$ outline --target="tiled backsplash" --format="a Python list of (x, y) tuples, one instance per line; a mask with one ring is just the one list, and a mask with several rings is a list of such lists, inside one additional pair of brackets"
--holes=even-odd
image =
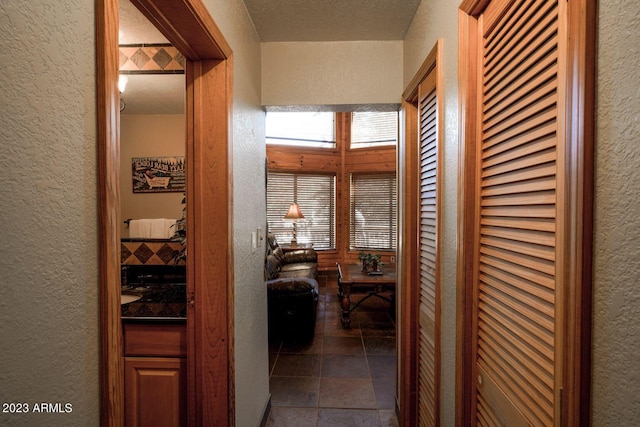
[(119, 50), (119, 67), (121, 74), (152, 72), (155, 74), (170, 73), (184, 73), (185, 67), (185, 58), (176, 48), (170, 45), (162, 44), (147, 45), (139, 44), (133, 44), (129, 45), (120, 45)]
[[(180, 243), (176, 241), (157, 240), (159, 241), (149, 240), (140, 241), (135, 240), (131, 241), (121, 241), (121, 264), (130, 265), (168, 265), (173, 264), (175, 255), (182, 247)], [(185, 264), (182, 260), (179, 264)]]

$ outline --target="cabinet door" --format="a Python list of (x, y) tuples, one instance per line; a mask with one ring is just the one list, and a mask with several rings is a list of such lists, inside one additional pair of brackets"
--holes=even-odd
[(186, 401), (186, 359), (179, 358), (135, 357), (126, 357), (125, 362), (125, 408), (126, 426), (131, 427), (147, 426), (160, 427), (186, 426), (187, 422)]

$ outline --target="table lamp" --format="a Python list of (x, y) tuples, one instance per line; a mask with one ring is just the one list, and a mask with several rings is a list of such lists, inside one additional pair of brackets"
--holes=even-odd
[(304, 219), (304, 216), (301, 211), (299, 205), (295, 203), (291, 203), (288, 210), (287, 214), (284, 216), (284, 220), (293, 223), (293, 237), (291, 241), (291, 245), (293, 246), (297, 245), (296, 232), (297, 232), (296, 227), (297, 222)]

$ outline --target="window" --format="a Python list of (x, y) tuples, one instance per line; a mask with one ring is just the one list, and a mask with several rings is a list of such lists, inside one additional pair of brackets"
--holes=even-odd
[(395, 250), (397, 241), (396, 235), (397, 223), (397, 201), (396, 178), (395, 173), (379, 173), (375, 174), (351, 174), (350, 207), (350, 249)]
[(320, 147), (335, 148), (335, 113), (331, 112), (267, 112), (266, 117), (266, 143), (271, 144), (301, 146), (310, 147)]
[(269, 231), (274, 234), (280, 243), (288, 243), (292, 237), (292, 223), (283, 220), (291, 203), (298, 203), (306, 220), (297, 223), (297, 239), (299, 244), (306, 243), (312, 243), (315, 250), (335, 249), (335, 201), (336, 197), (335, 184), (336, 180), (335, 175), (302, 174), (282, 173), (269, 172), (267, 187), (267, 218)]
[(352, 112), (351, 131), (351, 142), (350, 146), (352, 149), (393, 145), (397, 145), (398, 133), (398, 112)]

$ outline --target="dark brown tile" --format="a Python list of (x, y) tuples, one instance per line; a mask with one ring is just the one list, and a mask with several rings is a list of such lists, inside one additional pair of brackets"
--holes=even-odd
[(318, 354), (286, 354), (280, 353), (273, 370), (273, 376), (319, 376), (321, 369), (321, 356)]
[(396, 378), (396, 359), (395, 355), (367, 355), (367, 359), (369, 367), (371, 378)]
[(339, 299), (337, 293), (337, 289), (335, 292), (331, 292), (330, 288), (328, 288), (326, 293), (325, 294), (325, 301), (328, 303), (334, 303), (334, 304), (338, 303)]
[(280, 350), (281, 354), (287, 353), (298, 354), (321, 354), (323, 345), (323, 339), (322, 335), (318, 335), (309, 343), (283, 343), (283, 344)]
[(326, 321), (335, 322), (340, 320), (342, 315), (341, 314), (341, 313), (335, 310), (326, 310), (325, 313), (325, 319)]
[(272, 406), (303, 407), (318, 407), (318, 402), (320, 377), (287, 377), (273, 376), (270, 380), (270, 390), (272, 398)]
[(379, 336), (394, 337), (396, 334), (396, 329), (395, 324), (388, 322), (386, 323), (369, 323), (361, 324), (361, 331), (363, 337), (370, 336)]
[(318, 427), (380, 427), (381, 425), (377, 411), (373, 410), (336, 409), (328, 409), (320, 408), (318, 412)]
[(349, 355), (325, 354), (322, 358), (322, 377), (344, 377), (369, 378), (369, 370), (367, 365), (367, 361), (364, 355)]
[(356, 336), (360, 338), (361, 332), (357, 324), (353, 325), (349, 328), (344, 328), (342, 325), (340, 319), (335, 321), (325, 321), (324, 334), (326, 336)]
[(395, 409), (395, 378), (373, 378), (372, 381), (377, 403), (379, 409)]
[(325, 321), (323, 320), (318, 320), (316, 321), (315, 330), (315, 336), (323, 336), (324, 334), (325, 325)]
[(323, 341), (323, 354), (364, 354), (362, 340), (359, 336), (331, 336), (325, 335)]
[(371, 379), (367, 378), (335, 378), (321, 377), (318, 406), (326, 408), (338, 408), (373, 409), (377, 408), (377, 404)]
[(171, 62), (172, 58), (172, 56), (166, 52), (166, 50), (162, 48), (161, 47), (158, 51), (152, 58), (159, 67), (164, 70), (169, 63)]
[(156, 253), (156, 254), (166, 265), (170, 262), (175, 259), (176, 253), (176, 252), (170, 245), (166, 244), (165, 243)]
[(396, 342), (395, 338), (387, 337), (379, 337), (376, 336), (372, 337), (365, 337), (363, 338), (365, 349), (367, 355), (390, 355), (395, 354), (396, 346)]
[[(387, 292), (379, 293), (380, 297), (374, 296), (373, 296), (364, 301), (359, 308), (360, 311), (377, 311), (388, 312), (393, 308), (392, 302), (382, 298), (381, 297), (391, 299), (391, 293)], [(356, 300), (363, 299), (359, 295), (355, 296)]]
[(137, 258), (141, 262), (144, 264), (154, 255), (154, 253), (147, 245), (143, 243), (135, 250), (134, 254)]
[(393, 320), (387, 312), (373, 311), (359, 311), (355, 313), (357, 318), (360, 323), (361, 327), (367, 324), (372, 323), (386, 323), (393, 324)]
[(399, 423), (396, 414), (395, 410), (379, 410), (378, 412), (381, 424), (382, 427), (399, 427)]
[(269, 352), (269, 374), (270, 376), (272, 372), (276, 362), (278, 355), (279, 354), (275, 353)]
[(317, 425), (318, 415), (318, 408), (300, 408), (278, 407), (272, 407), (269, 417), (266, 424), (267, 427), (314, 427)]

